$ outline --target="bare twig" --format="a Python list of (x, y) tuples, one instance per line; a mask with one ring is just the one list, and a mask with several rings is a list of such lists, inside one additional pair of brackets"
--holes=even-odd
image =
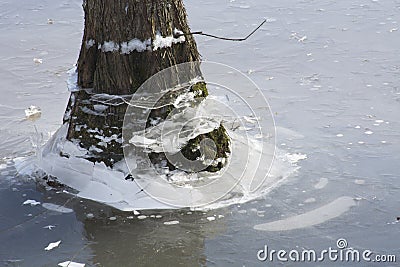
[(201, 35), (205, 36), (222, 40), (233, 41), (244, 41), (248, 39), (250, 37), (258, 30), (267, 22), (266, 18), (262, 23), (249, 34), (244, 38), (229, 38), (216, 36), (211, 34), (203, 33), (202, 31), (186, 33), (179, 33), (174, 35), (175, 38), (178, 38), (182, 36), (195, 35)]

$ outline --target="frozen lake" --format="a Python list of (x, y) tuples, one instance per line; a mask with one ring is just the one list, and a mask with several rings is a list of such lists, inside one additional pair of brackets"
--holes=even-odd
[[(92, 266), (267, 266), (310, 266), (305, 263), (259, 261), (256, 254), (267, 246), (271, 250), (314, 250), (319, 252), (331, 247), (337, 249), (337, 240), (346, 239), (348, 248), (371, 251), (373, 255), (400, 255), (399, 245), (400, 235), (399, 227), (400, 159), (400, 0), (341, 1), (235, 0), (213, 1), (209, 0), (185, 1), (191, 29), (229, 37), (243, 37), (265, 18), (268, 22), (247, 42), (228, 42), (195, 36), (203, 60), (218, 62), (231, 66), (247, 74), (260, 87), (272, 108), (277, 128), (277, 147), (287, 153), (307, 155), (306, 159), (298, 162), (300, 169), (274, 190), (251, 202), (205, 212), (179, 211), (147, 211), (139, 216), (132, 213), (124, 213), (88, 200), (73, 198), (57, 189), (49, 190), (29, 179), (16, 174), (13, 160), (34, 154), (34, 145), (48, 138), (60, 126), (69, 95), (66, 84), (67, 72), (76, 62), (82, 37), (83, 21), (82, 0), (37, 2), (21, 1), (0, 1), (0, 26), (2, 46), (0, 53), (0, 266), (53, 266), (69, 260)], [(41, 107), (41, 117), (36, 120), (25, 120), (25, 109), (32, 105)], [(364, 266), (368, 264), (325, 260), (316, 264), (334, 266)], [(61, 240), (60, 246), (45, 250), (48, 245)], [(395, 263), (370, 263), (377, 266), (395, 266)]]

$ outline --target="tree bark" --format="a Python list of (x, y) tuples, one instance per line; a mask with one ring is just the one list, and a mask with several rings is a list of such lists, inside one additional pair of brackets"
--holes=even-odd
[[(80, 54), (78, 62), (79, 84), (84, 88), (93, 87), (95, 92), (113, 94), (132, 94), (146, 80), (161, 70), (180, 63), (199, 60), (199, 55), (194, 38), (188, 34), (184, 43), (179, 43), (167, 49), (158, 49), (154, 51), (133, 52), (127, 55), (116, 52), (102, 52), (97, 46), (110, 41), (120, 44), (135, 39), (143, 41), (150, 39), (154, 40), (157, 34), (164, 36), (171, 36), (176, 28), (185, 33), (190, 32), (187, 22), (185, 9), (181, 0), (86, 0), (84, 4), (85, 18), (85, 30)], [(95, 41), (94, 45), (87, 49), (89, 40)]]
[[(126, 104), (102, 106), (93, 100), (95, 95), (103, 94), (123, 96), (133, 94), (150, 77), (162, 70), (180, 63), (198, 61), (199, 55), (195, 41), (190, 34), (186, 13), (182, 0), (84, 0), (83, 6), (85, 14), (85, 21), (84, 34), (77, 66), (79, 91), (72, 93), (64, 117), (64, 122), (69, 124), (67, 139), (79, 143), (80, 146), (89, 150), (87, 159), (93, 161), (103, 161), (109, 166), (123, 158), (122, 141), (122, 126), (126, 109)], [(222, 125), (215, 132), (209, 133), (207, 137), (221, 143), (216, 157), (226, 156), (229, 151), (229, 140)], [(159, 38), (172, 37), (171, 46), (156, 42)], [(164, 109), (154, 112), (166, 114), (168, 110)], [(180, 37), (176, 35), (177, 30), (186, 34)], [(188, 151), (189, 144), (183, 152)], [(211, 172), (216, 168), (209, 168)]]

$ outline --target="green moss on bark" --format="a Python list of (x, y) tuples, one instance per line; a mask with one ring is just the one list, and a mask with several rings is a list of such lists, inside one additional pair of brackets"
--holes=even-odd
[[(216, 153), (214, 159), (216, 162), (219, 159), (227, 158), (230, 152), (230, 140), (225, 128), (222, 123), (218, 128), (208, 133), (200, 135), (195, 138), (188, 141), (187, 145), (182, 148), (181, 152), (186, 158), (190, 160), (194, 160), (198, 159), (201, 155), (199, 148), (200, 142), (206, 138), (213, 140), (216, 147), (216, 151), (214, 151), (214, 147), (204, 147), (204, 151), (206, 158), (209, 158), (209, 155)], [(216, 172), (223, 168), (224, 166), (223, 162), (220, 161), (210, 165), (205, 165), (205, 170), (211, 172)]]
[(205, 82), (199, 82), (191, 86), (190, 92), (191, 92), (195, 93), (195, 97), (207, 97), (209, 95), (207, 87)]
[[(200, 135), (188, 141), (188, 143), (180, 150), (186, 159), (193, 161), (197, 160), (202, 156), (199, 147), (201, 141), (207, 138), (212, 140), (216, 147), (207, 147), (207, 145), (203, 147), (205, 156), (205, 158), (210, 159), (213, 154), (215, 163), (208, 165), (204, 164), (203, 170), (211, 172), (216, 172), (224, 167), (224, 163), (216, 160), (221, 159), (226, 159), (230, 152), (229, 144), (230, 144), (229, 137), (222, 123), (218, 128), (208, 133)], [(195, 94), (195, 98), (204, 98), (209, 95), (206, 83), (204, 82), (199, 82), (190, 86), (189, 92), (193, 92)], [(150, 117), (147, 123), (147, 127), (149, 127), (151, 119), (160, 118), (165, 120), (173, 109), (172, 105), (159, 109), (154, 110), (150, 113)], [(150, 153), (149, 157), (152, 163), (156, 165), (159, 165), (161, 161), (167, 160), (167, 167), (171, 170), (173, 170), (177, 167), (170, 163), (163, 153)], [(184, 91), (179, 92), (175, 92), (175, 98), (180, 94), (184, 93)], [(194, 100), (193, 105), (197, 105), (199, 103)]]

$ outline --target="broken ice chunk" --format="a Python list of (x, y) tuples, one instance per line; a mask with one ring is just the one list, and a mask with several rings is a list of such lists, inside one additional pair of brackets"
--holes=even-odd
[(305, 42), (303, 41), (307, 40), (307, 36), (304, 36), (300, 38), (299, 37), (298, 42)]
[(42, 206), (48, 210), (49, 210), (61, 213), (71, 213), (74, 211), (71, 209), (67, 208), (63, 206), (50, 203), (43, 203)]
[(41, 109), (39, 107), (31, 105), (29, 108), (25, 109), (25, 114), (27, 118), (34, 117), (39, 117), (41, 113)]
[(35, 200), (25, 200), (27, 201), (23, 202), (23, 205), (29, 205), (33, 206), (40, 205), (41, 203)]
[(61, 240), (56, 242), (50, 243), (49, 244), (45, 249), (47, 251), (49, 251), (57, 247), (58, 247), (61, 242)]
[(34, 63), (38, 64), (42, 64), (43, 62), (43, 60), (39, 58), (35, 58), (33, 59)]
[(174, 225), (179, 224), (179, 221), (168, 221), (163, 223), (165, 224), (163, 225)]
[(71, 261), (64, 261), (66, 262), (59, 263), (58, 266), (65, 267), (85, 267), (85, 264), (73, 262)]

